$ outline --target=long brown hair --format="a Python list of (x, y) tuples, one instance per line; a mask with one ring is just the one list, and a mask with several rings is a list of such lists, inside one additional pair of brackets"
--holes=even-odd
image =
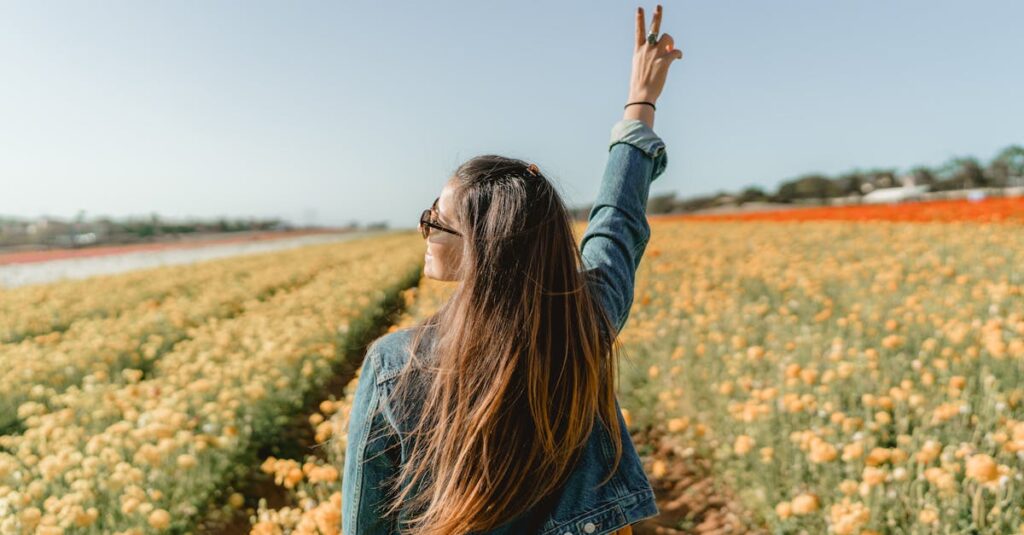
[[(407, 407), (404, 418), (410, 418), (407, 459), (391, 484), (392, 500), (384, 515), (404, 509), (409, 516), (400, 531), (420, 535), (453, 535), (495, 528), (528, 510), (565, 483), (598, 418), (611, 435), (615, 456), (606, 483), (620, 462), (622, 447), (615, 403), (615, 385), (618, 349), (613, 323), (590, 291), (568, 210), (550, 182), (526, 161), (486, 154), (466, 161), (454, 171), (451, 214), (463, 235), (458, 285), (450, 299), (417, 330), (409, 347), (410, 358), (396, 383), (394, 407)], [(432, 348), (421, 359), (417, 354), (428, 329), (433, 333)]]

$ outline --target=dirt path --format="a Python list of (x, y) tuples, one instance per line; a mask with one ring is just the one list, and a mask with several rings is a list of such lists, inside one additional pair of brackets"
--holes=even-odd
[(655, 444), (654, 458), (663, 461), (667, 468), (664, 476), (652, 480), (660, 515), (634, 525), (634, 534), (639, 535), (671, 535), (694, 534), (710, 535), (741, 534), (768, 535), (768, 530), (758, 526), (757, 522), (713, 475), (711, 461), (680, 451), (655, 430), (647, 434), (634, 437), (635, 443)]

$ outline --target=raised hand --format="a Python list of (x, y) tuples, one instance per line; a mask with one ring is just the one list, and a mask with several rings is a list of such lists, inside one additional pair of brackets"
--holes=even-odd
[[(665, 83), (669, 66), (677, 59), (682, 59), (683, 51), (674, 47), (674, 39), (667, 33), (659, 34), (663, 12), (662, 6), (658, 3), (651, 24), (651, 31), (660, 37), (655, 44), (648, 44), (643, 7), (638, 7), (636, 13), (636, 33), (628, 102), (640, 101), (655, 102), (660, 95)], [(639, 106), (647, 108), (650, 106)]]

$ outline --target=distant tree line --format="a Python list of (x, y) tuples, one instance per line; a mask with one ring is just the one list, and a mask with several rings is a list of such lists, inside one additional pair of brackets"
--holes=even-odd
[(109, 229), (121, 234), (134, 235), (140, 237), (148, 237), (161, 234), (218, 233), (224, 233), (246, 231), (261, 231), (286, 229), (292, 227), (279, 219), (237, 219), (219, 218), (207, 221), (193, 220), (182, 222), (163, 221), (155, 215), (148, 219), (128, 220), (119, 223), (109, 219), (102, 220), (107, 224)]
[[(102, 244), (126, 244), (176, 238), (191, 235), (240, 232), (293, 230), (295, 226), (279, 218), (231, 218), (223, 217), (208, 219), (191, 218), (180, 220), (165, 219), (156, 214), (144, 217), (131, 217), (118, 220), (108, 217), (100, 217), (88, 220), (84, 216), (84, 212), (80, 212), (77, 216), (69, 220), (50, 217), (27, 218), (5, 217), (0, 216), (0, 246), (43, 246), (72, 247)], [(345, 229), (359, 226), (357, 221)]]
[[(909, 185), (926, 186), (929, 191), (947, 191), (980, 188), (1024, 187), (1024, 145), (1011, 145), (1002, 150), (984, 166), (976, 157), (954, 157), (938, 167), (917, 166), (900, 175), (895, 168), (857, 169), (833, 176), (812, 172), (781, 182), (772, 193), (756, 186), (749, 186), (735, 193), (722, 190), (712, 194), (682, 198), (673, 193), (651, 196), (647, 208), (648, 213), (684, 213), (724, 205), (740, 206), (748, 203), (811, 204), (823, 204), (834, 198), (850, 198), (854, 200), (875, 190)], [(572, 209), (573, 217), (586, 221), (592, 206), (588, 205)]]

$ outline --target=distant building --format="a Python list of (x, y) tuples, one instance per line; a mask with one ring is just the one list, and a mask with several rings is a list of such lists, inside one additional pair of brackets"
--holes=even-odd
[[(862, 196), (861, 202), (867, 204), (897, 203), (906, 201), (919, 200), (923, 199), (923, 195), (930, 188), (926, 185), (917, 186), (911, 185), (906, 185), (902, 187), (898, 187), (874, 189)], [(912, 185), (912, 178), (910, 182)]]
[(738, 198), (734, 195), (726, 194), (721, 194), (716, 196), (712, 202), (712, 206), (737, 205)]
[(975, 189), (967, 191), (967, 199), (970, 201), (975, 202), (983, 200), (987, 196), (983, 190)]

